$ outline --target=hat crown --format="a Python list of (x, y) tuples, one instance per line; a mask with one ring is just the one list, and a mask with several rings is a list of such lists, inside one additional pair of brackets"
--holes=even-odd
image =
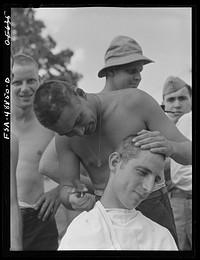
[(105, 54), (105, 61), (112, 58), (124, 57), (125, 56), (137, 54), (142, 55), (142, 49), (140, 45), (133, 39), (129, 37), (125, 36), (118, 36), (114, 38), (111, 43)]
[(105, 66), (99, 71), (98, 76), (102, 77), (106, 76), (106, 69), (110, 67), (127, 64), (133, 62), (142, 61), (143, 65), (153, 62), (153, 61), (143, 55), (141, 46), (133, 39), (129, 37), (125, 36), (117, 36), (111, 41), (110, 45), (107, 50), (104, 57), (105, 62)]
[(164, 84), (163, 89), (163, 95), (169, 94), (175, 92), (179, 90), (187, 85), (188, 84), (184, 82), (184, 81), (177, 77), (171, 76), (170, 77), (169, 76)]

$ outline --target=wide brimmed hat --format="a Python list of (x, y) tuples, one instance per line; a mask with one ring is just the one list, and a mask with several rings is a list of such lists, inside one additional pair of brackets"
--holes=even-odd
[(177, 91), (186, 86), (188, 84), (184, 82), (184, 81), (179, 78), (174, 76), (171, 76), (167, 78), (164, 84), (163, 89), (163, 96)]
[(132, 38), (125, 36), (116, 36), (112, 41), (110, 45), (105, 54), (104, 61), (105, 59), (105, 65), (98, 73), (98, 77), (102, 77), (106, 76), (106, 69), (113, 66), (121, 65), (138, 61), (143, 61), (143, 65), (153, 62), (152, 60), (144, 56), (142, 50), (141, 46), (134, 40)]

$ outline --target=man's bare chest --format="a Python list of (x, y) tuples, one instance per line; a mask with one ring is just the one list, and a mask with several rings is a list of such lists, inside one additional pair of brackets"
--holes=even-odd
[(53, 137), (53, 133), (41, 126), (37, 124), (32, 124), (28, 125), (24, 124), (25, 125), (21, 126), (13, 124), (12, 130), (13, 132), (17, 137), (19, 141), (19, 159), (30, 161), (35, 160), (39, 160), (44, 150), (52, 138)]

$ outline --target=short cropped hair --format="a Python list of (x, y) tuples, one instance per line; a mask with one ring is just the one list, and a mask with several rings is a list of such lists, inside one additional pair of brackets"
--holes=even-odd
[(122, 166), (125, 162), (126, 164), (130, 159), (134, 158), (138, 158), (139, 154), (141, 150), (141, 148), (140, 147), (136, 147), (134, 142), (132, 142), (132, 139), (138, 135), (130, 135), (126, 137), (119, 143), (120, 144), (116, 147), (115, 152), (119, 153), (120, 159), (122, 162)]
[(37, 70), (38, 70), (38, 64), (31, 56), (24, 54), (17, 54), (12, 57), (13, 61), (13, 65), (16, 64), (23, 66), (27, 65), (34, 64)]
[[(135, 142), (132, 142), (132, 139), (139, 135), (134, 134), (136, 135), (130, 135), (124, 138), (116, 148), (115, 151), (116, 152), (118, 153), (122, 162), (121, 169), (125, 163), (126, 164), (129, 160), (130, 160), (134, 158), (138, 158), (141, 151), (145, 151), (146, 150), (142, 150), (141, 147), (138, 146), (138, 147), (135, 146)], [(165, 161), (165, 156), (161, 154), (161, 157), (162, 155)], [(148, 151), (147, 149), (146, 151)]]
[(68, 82), (56, 80), (49, 80), (40, 85), (35, 94), (33, 104), (33, 110), (38, 120), (43, 126), (48, 128), (49, 127), (57, 123), (58, 120), (65, 106), (67, 105), (71, 105), (72, 96), (73, 97), (77, 96), (74, 86)]

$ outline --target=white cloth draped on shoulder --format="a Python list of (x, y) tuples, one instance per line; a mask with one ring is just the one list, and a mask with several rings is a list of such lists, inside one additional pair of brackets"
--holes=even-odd
[(134, 209), (133, 210), (119, 209), (105, 209), (99, 200), (90, 212), (84, 212), (77, 216), (71, 223), (62, 239), (58, 250), (177, 250), (177, 247), (172, 236), (168, 230), (147, 218), (140, 212)]

